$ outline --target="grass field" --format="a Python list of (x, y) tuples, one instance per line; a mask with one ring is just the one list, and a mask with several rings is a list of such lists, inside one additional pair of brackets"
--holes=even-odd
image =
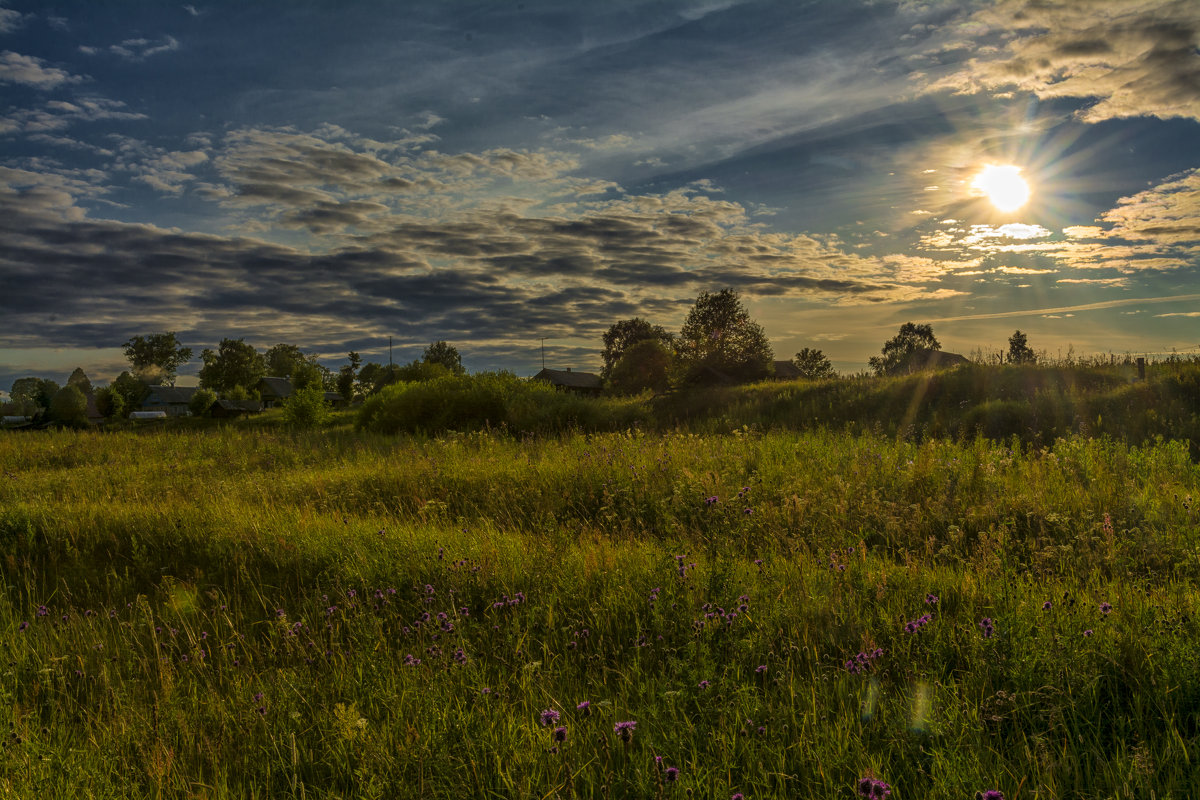
[(14, 433), (0, 436), (0, 693), (8, 713), (0, 770), (0, 797), (107, 797), (857, 797), (863, 778), (887, 782), (893, 798), (969, 798), (992, 789), (1009, 798), (1185, 798), (1200, 795), (1200, 508), (1200, 471), (1185, 442), (1128, 443), (1077, 436), (1037, 445), (979, 439), (905, 441), (871, 432), (606, 433), (527, 437), (480, 433), (429, 438), (352, 433), (344, 426), (306, 434), (260, 426), (196, 430)]

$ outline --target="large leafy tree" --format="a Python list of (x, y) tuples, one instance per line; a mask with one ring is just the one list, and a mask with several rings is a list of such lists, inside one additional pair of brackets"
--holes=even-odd
[(916, 353), (940, 350), (941, 346), (933, 333), (931, 325), (906, 322), (900, 328), (898, 334), (883, 345), (880, 356), (871, 357), (868, 363), (877, 375), (892, 375), (903, 371)]
[(166, 384), (173, 385), (179, 366), (191, 359), (193, 350), (181, 345), (173, 331), (145, 336), (135, 336), (126, 341), (123, 346), (124, 353), (136, 377), (148, 384)]
[(93, 393), (93, 389), (92, 384), (81, 367), (76, 367), (67, 380), (67, 386), (76, 386), (85, 396)]
[(357, 374), (362, 362), (361, 355), (354, 351), (350, 351), (347, 357), (349, 362), (340, 368), (336, 381), (337, 390), (348, 403), (353, 399)]
[(220, 394), (232, 392), (237, 386), (248, 392), (266, 373), (266, 363), (264, 357), (251, 345), (245, 343), (243, 339), (226, 339), (222, 340), (217, 350), (205, 349), (201, 356), (203, 363), (199, 375), (201, 387), (212, 389)]
[(298, 368), (302, 367), (308, 362), (308, 358), (296, 345), (280, 343), (268, 349), (263, 356), (267, 375), (273, 377), (291, 378)]
[(614, 323), (603, 335), (604, 350), (602, 354), (603, 364), (600, 375), (606, 380), (611, 379), (613, 369), (628, 349), (640, 341), (653, 340), (669, 348), (674, 336), (663, 328), (640, 318), (634, 318)]
[(87, 399), (81, 389), (73, 385), (69, 385), (57, 391), (50, 400), (49, 410), (51, 419), (62, 424), (76, 426), (83, 426), (87, 424)]
[(122, 409), (127, 412), (137, 410), (149, 392), (148, 386), (128, 371), (123, 371), (113, 382), (110, 387), (112, 391), (122, 398)]
[(614, 392), (625, 394), (633, 394), (649, 389), (655, 391), (663, 391), (668, 388), (669, 378), (674, 362), (674, 355), (659, 339), (643, 339), (628, 347), (622, 356), (613, 367), (609, 375), (609, 384)]
[(1036, 355), (1032, 349), (1027, 345), (1027, 335), (1017, 329), (1009, 339), (1009, 348), (1007, 356), (1007, 360), (1011, 363), (1026, 363), (1031, 364), (1036, 362)]
[(835, 377), (836, 373), (830, 361), (821, 350), (806, 347), (796, 353), (793, 362), (800, 372), (803, 378), (813, 380)]
[(702, 292), (685, 320), (676, 348), (682, 365), (685, 369), (685, 381), (702, 380), (706, 371), (713, 370), (738, 380), (754, 380), (767, 376), (773, 369), (773, 351), (761, 326), (753, 321), (733, 289), (725, 289), (716, 293)]
[(462, 365), (460, 355), (456, 348), (444, 341), (440, 340), (431, 344), (425, 349), (421, 361), (425, 364), (438, 364), (443, 366), (453, 374), (463, 374), (465, 370)]

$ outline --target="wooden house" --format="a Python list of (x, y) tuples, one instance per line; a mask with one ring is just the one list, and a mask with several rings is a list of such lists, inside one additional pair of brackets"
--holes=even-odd
[(544, 368), (530, 379), (547, 382), (559, 389), (589, 395), (599, 395), (603, 390), (603, 382), (599, 375), (586, 372), (573, 372), (569, 367), (565, 370), (555, 370)]
[(176, 387), (161, 385), (151, 385), (138, 410), (149, 412), (160, 411), (164, 412), (169, 416), (187, 416), (189, 412), (189, 403), (198, 388), (192, 387)]

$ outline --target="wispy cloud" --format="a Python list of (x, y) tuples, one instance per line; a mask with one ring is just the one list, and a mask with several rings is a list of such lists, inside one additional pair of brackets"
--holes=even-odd
[(1175, 302), (1187, 302), (1200, 300), (1200, 294), (1186, 294), (1167, 297), (1135, 298), (1117, 299), (1077, 305), (1050, 308), (1015, 310), (965, 315), (947, 316), (933, 319), (928, 322), (952, 322), (972, 320), (1003, 319), (1016, 317), (1037, 316), (1052, 314), (1062, 314), (1070, 312), (1100, 310), (1128, 305), (1147, 303), (1151, 304)]
[(42, 59), (32, 56), (24, 55), (11, 51), (0, 52), (0, 83), (19, 84), (41, 89), (53, 89), (66, 84), (78, 83), (87, 79), (82, 76), (74, 75), (64, 69), (50, 66)]
[(23, 24), (23, 15), (19, 12), (8, 8), (0, 7), (0, 34), (9, 33), (18, 29)]
[(119, 43), (103, 48), (92, 46), (80, 46), (79, 50), (86, 55), (97, 55), (103, 53), (111, 53), (132, 62), (139, 62), (156, 55), (179, 50), (180, 42), (172, 36), (168, 35), (159, 40), (152, 40), (144, 38), (137, 38), (127, 39)]

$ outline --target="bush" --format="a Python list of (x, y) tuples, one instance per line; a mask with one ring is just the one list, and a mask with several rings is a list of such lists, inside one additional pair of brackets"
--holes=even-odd
[(515, 433), (553, 433), (578, 428), (589, 430), (615, 430), (639, 424), (646, 418), (646, 412), (634, 404), (581, 396), (556, 389), (545, 382), (521, 380), (508, 373), (485, 373), (467, 376), (445, 376), (427, 381), (394, 384), (369, 397), (360, 409), (356, 424), (358, 428), (383, 433), (414, 432), (437, 433), (449, 430), (467, 431), (488, 428), (503, 428)]
[(325, 401), (323, 388), (319, 384), (304, 387), (293, 392), (291, 396), (284, 400), (282, 404), (282, 415), (285, 423), (295, 428), (313, 428), (324, 424), (329, 418), (329, 408)]
[(206, 415), (217, 399), (215, 392), (203, 388), (197, 390), (192, 396), (188, 404), (189, 411), (193, 416), (200, 417)]
[(87, 416), (87, 399), (81, 390), (76, 386), (70, 385), (57, 391), (53, 396), (50, 403), (50, 416), (54, 421), (65, 425), (80, 426), (86, 426), (88, 421)]

